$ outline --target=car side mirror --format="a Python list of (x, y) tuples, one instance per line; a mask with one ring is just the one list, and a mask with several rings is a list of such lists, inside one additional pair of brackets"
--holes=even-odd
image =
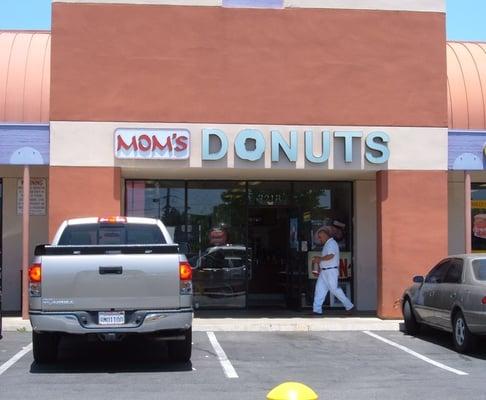
[(413, 282), (416, 283), (423, 283), (424, 281), (424, 277), (422, 276), (414, 276), (413, 278)]

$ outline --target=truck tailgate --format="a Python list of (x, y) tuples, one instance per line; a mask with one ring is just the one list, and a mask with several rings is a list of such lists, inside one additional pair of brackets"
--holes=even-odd
[(42, 257), (42, 311), (101, 310), (167, 309), (180, 307), (180, 288), (178, 284), (179, 280), (179, 254), (117, 254), (85, 255), (66, 255), (46, 256)]

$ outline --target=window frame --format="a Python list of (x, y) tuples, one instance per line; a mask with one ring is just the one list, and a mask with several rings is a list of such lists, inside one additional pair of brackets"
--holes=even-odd
[[(446, 275), (452, 261), (452, 259), (447, 258), (442, 260), (432, 268), (426, 276), (425, 279), (425, 283), (432, 284), (439, 284), (444, 283), (444, 279)], [(445, 268), (444, 272), (439, 276), (441, 279), (437, 281), (432, 282), (430, 280), (432, 276), (436, 271), (440, 269), (441, 268)]]
[[(455, 259), (451, 259), (451, 262), (444, 276), (444, 280), (443, 283), (454, 284), (462, 284), (464, 281), (463, 277), (464, 271), (464, 262), (462, 259), (458, 258), (453, 258)], [(459, 280), (457, 281), (448, 281), (448, 278), (451, 271), (452, 271), (455, 267), (460, 268)]]

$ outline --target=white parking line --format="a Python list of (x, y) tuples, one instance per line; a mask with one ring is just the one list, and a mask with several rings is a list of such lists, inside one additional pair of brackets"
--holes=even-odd
[(207, 332), (208, 337), (213, 348), (216, 353), (221, 364), (225, 374), (227, 378), (239, 378), (235, 370), (215, 336), (214, 332)]
[(0, 375), (1, 375), (6, 371), (26, 354), (32, 350), (32, 343), (30, 343), (30, 344), (26, 346), (20, 351), (3, 364), (0, 367)]
[(412, 350), (404, 346), (382, 337), (376, 334), (369, 331), (364, 331), (362, 332), (381, 341), (399, 349), (437, 367), (453, 373), (459, 375), (468, 375), (468, 373), (449, 367), (441, 363), (435, 361)]

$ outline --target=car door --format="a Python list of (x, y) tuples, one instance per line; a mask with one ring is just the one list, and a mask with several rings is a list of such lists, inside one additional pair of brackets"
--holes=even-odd
[(415, 308), (421, 319), (425, 322), (434, 325), (438, 325), (439, 321), (438, 317), (439, 297), (439, 288), (444, 279), (445, 275), (450, 264), (450, 259), (445, 259), (436, 265), (427, 275), (424, 282), (418, 292), (416, 300)]
[(444, 280), (439, 286), (437, 316), (439, 325), (444, 328), (450, 330), (451, 328), (451, 314), (452, 308), (461, 295), (461, 285), (463, 282), (463, 260), (459, 258), (451, 259), (450, 265), (445, 275)]

